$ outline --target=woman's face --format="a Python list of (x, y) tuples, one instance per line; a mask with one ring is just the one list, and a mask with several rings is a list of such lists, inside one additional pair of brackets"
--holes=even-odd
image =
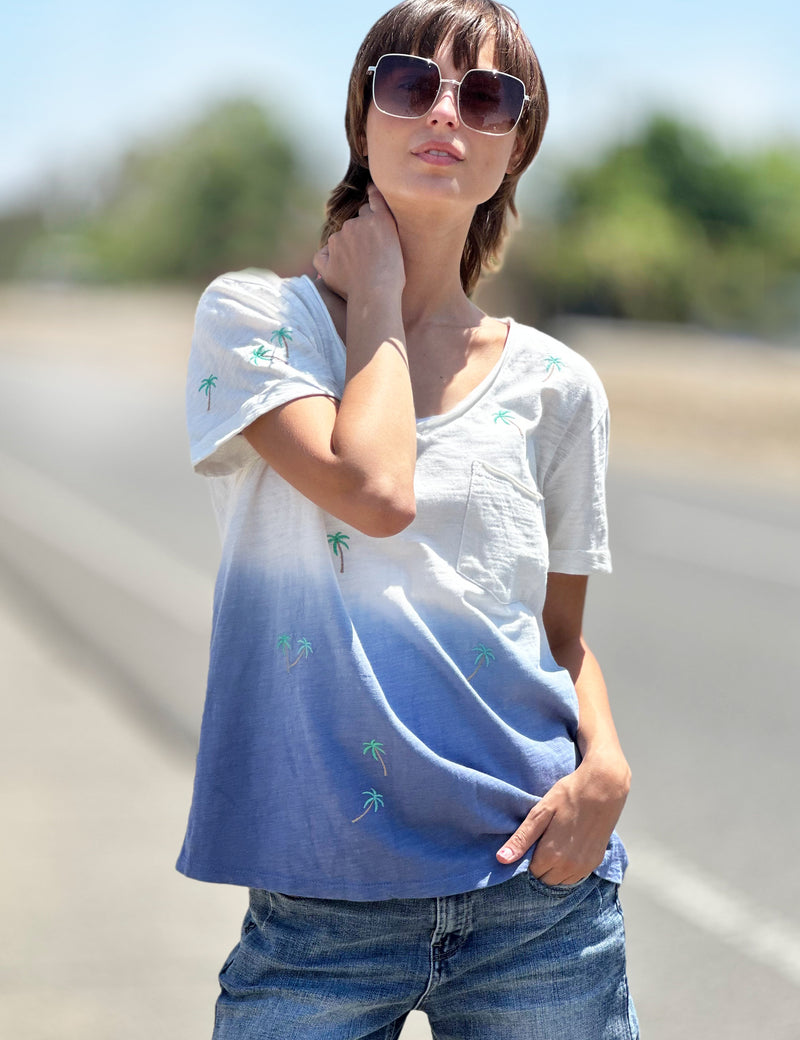
[[(372, 179), (396, 215), (409, 205), (428, 207), (435, 204), (463, 209), (465, 218), (471, 218), (476, 206), (492, 197), (521, 150), (516, 130), (504, 136), (487, 135), (464, 126), (459, 119), (454, 84), (444, 84), (433, 107), (426, 115), (413, 119), (398, 118), (381, 112), (371, 102), (367, 116), (364, 148)], [(454, 67), (450, 43), (446, 42), (437, 48), (434, 58), (441, 71), (442, 78), (460, 80), (468, 69)], [(482, 45), (475, 67), (494, 69), (494, 42), (490, 39)]]

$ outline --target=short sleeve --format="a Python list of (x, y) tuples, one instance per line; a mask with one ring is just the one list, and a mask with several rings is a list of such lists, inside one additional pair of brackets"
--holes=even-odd
[(188, 371), (186, 406), (192, 465), (198, 473), (213, 477), (232, 473), (258, 455), (245, 438), (237, 436), (260, 415), (290, 401), (307, 396), (341, 397), (341, 380), (337, 376), (331, 332), (324, 328), (293, 285), (298, 279), (282, 279), (267, 272), (248, 272), (221, 276), (206, 289), (198, 304)]
[(583, 574), (611, 571), (611, 558), (609, 549), (605, 483), (608, 456), (609, 412), (605, 394), (598, 380), (597, 385), (588, 387), (566, 430), (543, 482), (546, 524), (549, 547), (549, 571), (558, 573)]

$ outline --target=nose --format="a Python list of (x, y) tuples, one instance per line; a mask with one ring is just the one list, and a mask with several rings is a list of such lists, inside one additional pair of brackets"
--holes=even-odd
[(459, 124), (457, 99), (456, 94), (458, 87), (457, 81), (443, 80), (440, 85), (439, 92), (434, 103), (427, 116), (429, 125), (446, 125), (450, 127), (455, 127)]

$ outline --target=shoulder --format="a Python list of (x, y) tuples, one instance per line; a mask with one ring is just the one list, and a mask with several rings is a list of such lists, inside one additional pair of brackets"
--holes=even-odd
[(535, 385), (544, 397), (549, 399), (552, 406), (565, 408), (569, 411), (589, 409), (598, 419), (609, 407), (602, 380), (591, 363), (576, 351), (557, 339), (533, 327), (517, 323), (511, 320), (511, 328), (516, 344), (515, 353), (518, 365), (526, 374), (526, 383)]
[(268, 319), (294, 318), (308, 322), (314, 313), (310, 307), (310, 297), (315, 291), (307, 278), (297, 277), (283, 278), (270, 271), (251, 268), (240, 271), (225, 273), (215, 278), (203, 292), (197, 307), (197, 319), (219, 319), (260, 315)]
[(268, 271), (248, 270), (219, 275), (205, 290), (198, 305), (187, 372), (186, 403), (194, 465), (200, 471), (214, 476), (232, 472), (253, 456), (235, 436), (265, 412), (302, 396), (340, 397), (344, 380), (345, 356), (338, 346), (327, 312), (312, 283), (306, 278), (282, 278)]
[(208, 358), (227, 356), (236, 351), (243, 351), (260, 365), (275, 357), (279, 360), (311, 364), (336, 364), (341, 352), (336, 334), (327, 309), (313, 283), (305, 276), (283, 278), (267, 270), (248, 269), (220, 275), (211, 282), (200, 297), (195, 316), (192, 352)]

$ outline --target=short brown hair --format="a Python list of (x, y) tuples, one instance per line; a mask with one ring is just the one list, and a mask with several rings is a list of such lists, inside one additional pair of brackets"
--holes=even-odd
[(371, 84), (367, 71), (383, 53), (409, 53), (431, 58), (442, 40), (452, 39), (454, 63), (461, 68), (474, 67), (481, 47), (487, 39), (494, 39), (496, 69), (521, 78), (531, 99), (516, 129), (524, 144), (513, 172), (506, 175), (492, 198), (476, 207), (461, 259), (461, 280), (465, 293), (471, 294), (483, 269), (497, 262), (505, 236), (508, 210), (516, 217), (515, 192), (519, 178), (538, 152), (548, 116), (548, 99), (545, 81), (536, 55), (512, 10), (491, 0), (404, 0), (380, 18), (366, 36), (356, 56), (349, 83), (345, 128), (351, 154), (347, 174), (330, 195), (322, 235), (322, 244), (350, 218), (356, 216), (367, 195), (370, 178), (367, 161), (361, 153), (367, 114), (371, 100)]

